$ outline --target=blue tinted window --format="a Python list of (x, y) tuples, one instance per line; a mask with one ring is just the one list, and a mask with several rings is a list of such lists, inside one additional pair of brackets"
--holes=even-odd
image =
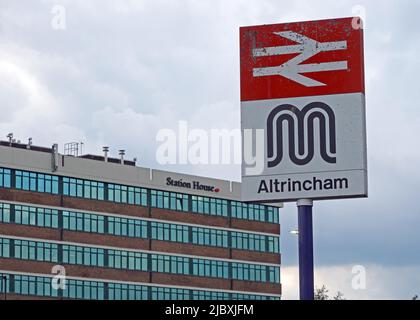
[(147, 206), (147, 189), (136, 187), (127, 186), (115, 184), (108, 184), (108, 200), (113, 202), (122, 203), (126, 203), (136, 205)]
[[(74, 197), (83, 197), (88, 199), (107, 200), (118, 203), (146, 206), (148, 205), (148, 190), (140, 187), (129, 186), (75, 178), (66, 177), (62, 177), (62, 188), (59, 188), (60, 179), (56, 176), (40, 173), (19, 170), (15, 170), (15, 178), (14, 185), (18, 189), (56, 194), (61, 190), (64, 195)], [(250, 204), (214, 198), (184, 194), (180, 193), (156, 190), (150, 190), (151, 202), (151, 207), (166, 209), (219, 216), (228, 217), (230, 211), (233, 218), (274, 223), (279, 223), (278, 208), (259, 204)], [(0, 168), (0, 187), (9, 187), (12, 185), (11, 180), (12, 172), (10, 169)]]
[(0, 222), (8, 223), (11, 222), (10, 209), (10, 204), (2, 203), (0, 203)]
[(0, 238), (0, 257), (7, 258), (11, 257), (10, 256), (10, 240), (8, 239)]
[(70, 230), (88, 232), (100, 233), (104, 233), (105, 227), (105, 216), (100, 215), (85, 213), (66, 211), (62, 211), (63, 219), (63, 228)]
[(11, 170), (9, 169), (0, 168), (0, 187), (6, 188), (10, 188), (11, 186)]
[(47, 193), (58, 194), (58, 177), (45, 174), (16, 170), (15, 173), (15, 188), (30, 191), (43, 192)]
[[(16, 294), (23, 295), (54, 297), (61, 296), (65, 298), (76, 299), (103, 300), (107, 297), (110, 300), (146, 300), (150, 298), (154, 300), (191, 300), (278, 300), (281, 298), (274, 296), (267, 296), (255, 294), (247, 294), (236, 292), (226, 292), (178, 288), (169, 287), (149, 286), (138, 284), (119, 283), (99, 281), (74, 279), (66, 279), (66, 286), (64, 290), (60, 289), (54, 289), (52, 285), (54, 281), (52, 277), (25, 275), (19, 275), (15, 274), (12, 278), (9, 274), (0, 274), (1, 278), (6, 277), (6, 288), (7, 292), (12, 292)], [(4, 292), (3, 281), (0, 285), (0, 292)]]
[(228, 217), (228, 201), (223, 199), (219, 199), (199, 196), (191, 196), (192, 200), (192, 212), (196, 212), (198, 213), (214, 215)]
[(153, 207), (173, 210), (184, 211), (189, 211), (188, 200), (188, 195), (184, 194), (177, 193), (164, 191), (151, 190), (151, 206)]
[(181, 242), (185, 243), (189, 242), (189, 228), (186, 226), (174, 224), (155, 222), (151, 222), (152, 239), (167, 241)]

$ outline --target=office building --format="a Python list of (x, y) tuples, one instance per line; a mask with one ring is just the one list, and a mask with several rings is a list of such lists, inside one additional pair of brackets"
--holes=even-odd
[(0, 251), (1, 299), (96, 299), (103, 300), (132, 299), (155, 300), (159, 299), (192, 300), (208, 299), (217, 300), (232, 300), (281, 299), (279, 238), (280, 234), (279, 207), (260, 204), (240, 203), (240, 183), (137, 167), (135, 162), (120, 158), (112, 158), (107, 155), (80, 155), (69, 152), (59, 153), (57, 145), (48, 148), (8, 141), (0, 141)]

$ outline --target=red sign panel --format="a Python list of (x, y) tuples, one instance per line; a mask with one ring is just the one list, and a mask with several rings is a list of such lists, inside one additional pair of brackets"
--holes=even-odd
[(241, 101), (338, 94), (351, 93), (364, 93), (363, 46), (363, 31), (353, 23), (355, 18), (338, 19), (257, 26), (240, 28), (241, 90)]

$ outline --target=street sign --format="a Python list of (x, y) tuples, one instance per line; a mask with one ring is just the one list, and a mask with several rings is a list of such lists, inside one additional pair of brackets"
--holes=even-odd
[[(367, 197), (366, 131), (363, 46), (363, 30), (353, 22), (356, 18), (337, 19), (245, 27), (240, 28), (241, 90), (241, 126), (244, 131), (251, 131), (252, 135), (243, 135), (242, 200), (247, 201), (269, 202), (276, 201), (293, 201), (299, 199), (315, 199)], [(250, 162), (249, 153), (254, 156), (255, 162)], [(261, 152), (262, 164), (256, 163)], [(262, 139), (258, 140), (258, 132), (262, 133)]]

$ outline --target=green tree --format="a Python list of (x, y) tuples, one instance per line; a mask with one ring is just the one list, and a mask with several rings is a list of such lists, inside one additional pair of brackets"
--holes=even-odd
[[(320, 288), (315, 288), (314, 296), (314, 300), (330, 300), (328, 293), (329, 291), (325, 285), (321, 285), (323, 286)], [(344, 295), (342, 292), (338, 291), (336, 295), (332, 297), (332, 300), (345, 300)]]
[(328, 300), (329, 298), (328, 293), (329, 291), (325, 285), (321, 285), (323, 286), (320, 288), (315, 288), (314, 299), (315, 300)]

